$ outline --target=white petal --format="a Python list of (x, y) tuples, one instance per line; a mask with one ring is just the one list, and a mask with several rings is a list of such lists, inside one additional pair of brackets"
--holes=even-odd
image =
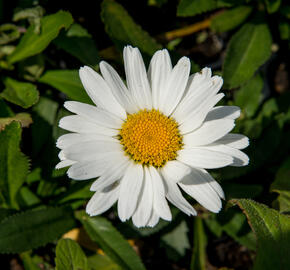
[(218, 145), (214, 144), (212, 145), (204, 146), (204, 148), (209, 150), (212, 151), (216, 151), (216, 152), (225, 154), (233, 158), (233, 162), (230, 164), (228, 165), (232, 166), (239, 167), (248, 165), (249, 161), (249, 157), (246, 154), (239, 150), (235, 148), (230, 147), (225, 145)]
[(234, 128), (235, 124), (234, 125), (234, 120), (228, 119), (220, 119), (218, 120), (214, 120), (206, 122), (203, 123), (199, 128), (192, 132), (185, 135), (184, 135), (183, 139), (184, 147), (185, 149), (196, 146), (200, 146), (209, 144), (219, 139), (228, 133)]
[(151, 216), (147, 224), (146, 225), (146, 226), (153, 227), (159, 222), (159, 215), (155, 212), (157, 211), (152, 210)]
[(142, 227), (146, 226), (148, 222), (152, 212), (153, 200), (153, 196), (152, 181), (151, 176), (147, 167), (144, 167), (144, 177), (142, 189), (140, 193), (140, 197), (138, 203), (135, 213), (133, 215), (132, 220), (135, 226), (138, 227)]
[(89, 121), (85, 118), (81, 116), (77, 115), (69, 115), (71, 116), (66, 116), (60, 119), (59, 126), (60, 127), (66, 130), (73, 132), (84, 133), (89, 134), (93, 133), (110, 136), (114, 136), (118, 135), (119, 130), (103, 127), (98, 125), (94, 123)]
[(107, 84), (104, 80), (99, 74), (89, 67), (85, 65), (85, 67), (80, 68), (79, 73), (80, 78), (85, 89), (88, 94), (94, 103), (98, 106), (106, 110), (123, 119), (126, 119), (126, 113), (124, 109), (116, 100)]
[(63, 149), (75, 144), (76, 144), (89, 141), (108, 141), (113, 142), (116, 140), (112, 138), (112, 137), (104, 135), (94, 134), (85, 134), (73, 133), (69, 133), (61, 136), (57, 139), (56, 146), (61, 149)]
[(119, 185), (115, 186), (114, 184), (112, 188), (112, 189), (106, 192), (95, 192), (95, 193), (92, 197), (88, 203), (86, 207), (86, 212), (91, 216), (93, 216), (101, 214), (106, 211), (117, 201), (119, 194), (119, 189), (120, 189)]
[(224, 93), (220, 93), (207, 99), (202, 103), (201, 103), (199, 107), (195, 109), (193, 109), (191, 113), (184, 117), (183, 123), (179, 126), (180, 131), (182, 135), (190, 132), (198, 128), (203, 122), (206, 116), (211, 109), (224, 97)]
[(245, 136), (240, 134), (235, 134), (231, 133), (226, 135), (214, 143), (219, 144), (224, 144), (230, 147), (232, 147), (238, 149), (242, 149), (246, 148), (249, 144), (249, 140), (248, 137)]
[(103, 61), (100, 64), (100, 69), (103, 76), (110, 88), (113, 94), (116, 99), (125, 109), (128, 113), (132, 114), (137, 112), (138, 108), (134, 102), (132, 101), (132, 97), (130, 93), (120, 77), (113, 67), (107, 63)]
[(150, 165), (149, 170), (151, 176), (153, 189), (153, 208), (160, 217), (165, 220), (171, 221), (172, 217), (171, 212), (165, 197), (165, 189), (163, 181), (158, 171), (152, 166), (151, 167)]
[(152, 109), (152, 102), (151, 91), (144, 63), (142, 57), (138, 48), (133, 48), (130, 46), (125, 46), (123, 53), (125, 69), (126, 77), (127, 84), (133, 98), (134, 98), (140, 109)]
[(130, 218), (136, 209), (137, 203), (142, 185), (144, 176), (143, 171), (142, 165), (132, 162), (126, 171), (123, 177), (120, 182), (120, 191), (118, 203), (118, 213), (120, 220), (124, 221)]
[(199, 77), (206, 77), (198, 74), (191, 80), (191, 84), (187, 86), (189, 88), (185, 96), (180, 103), (176, 109), (172, 116), (178, 120), (179, 122), (183, 121), (184, 117), (189, 114), (194, 108), (198, 108), (204, 101), (211, 97), (216, 95), (220, 89), (222, 85), (223, 81), (221, 77), (215, 76), (211, 78), (205, 79), (199, 79)]
[(179, 150), (177, 160), (178, 160), (192, 167), (196, 167), (209, 169), (220, 168), (229, 165), (233, 162), (233, 158), (226, 154), (221, 153), (216, 151), (209, 150), (202, 147), (199, 148), (195, 147), (195, 148)]
[(167, 190), (167, 194), (166, 196), (169, 201), (178, 208), (182, 211), (188, 215), (197, 215), (196, 211), (194, 209), (186, 200), (182, 195), (176, 183), (172, 181), (170, 180), (172, 179), (166, 179), (165, 177), (165, 182), (164, 180)]
[(177, 105), (180, 101), (184, 93), (187, 83), (189, 77), (190, 67), (190, 62), (188, 58), (186, 57), (182, 57), (173, 69), (168, 79), (168, 81), (166, 86), (160, 94), (159, 105), (159, 110), (165, 114), (167, 116), (169, 116), (173, 111)]
[(170, 179), (171, 181), (176, 183), (176, 182), (180, 181), (183, 177), (191, 172), (191, 168), (186, 165), (176, 160), (171, 160), (173, 161), (168, 161), (161, 169), (160, 171), (162, 175), (165, 179)]
[(105, 127), (116, 129), (120, 129), (123, 122), (121, 118), (117, 117), (113, 114), (98, 107), (83, 103), (74, 101), (68, 101), (64, 103), (64, 107), (70, 111), (88, 119), (89, 121)]
[(63, 160), (59, 162), (55, 167), (57, 169), (65, 168), (66, 167), (70, 166), (75, 163), (76, 163), (76, 161), (68, 160)]
[(79, 161), (83, 161), (95, 159), (100, 157), (107, 153), (115, 153), (111, 155), (121, 156), (119, 155), (124, 153), (123, 152), (121, 144), (118, 141), (114, 142), (104, 141), (89, 141), (85, 142), (82, 142), (68, 147), (63, 150), (66, 157), (67, 158), (73, 160)]
[(209, 121), (219, 119), (225, 119), (223, 118), (229, 119), (233, 119), (233, 120), (239, 117), (240, 115), (240, 108), (236, 106), (218, 106), (214, 108), (213, 108), (208, 114), (205, 119), (205, 121)]
[(159, 109), (159, 104), (160, 96), (164, 90), (165, 91), (166, 91), (166, 87), (172, 68), (171, 60), (167, 50), (165, 48), (164, 50), (160, 50), (155, 53), (152, 58), (150, 64), (148, 72), (148, 76), (151, 86), (152, 92), (152, 96), (153, 108), (155, 109)]
[(178, 183), (182, 189), (197, 201), (203, 206), (209, 210), (216, 213), (219, 212), (222, 206), (221, 200), (219, 195), (218, 194), (209, 183), (207, 177), (203, 174), (201, 170), (197, 169), (193, 169), (191, 174), (187, 175), (182, 181)]

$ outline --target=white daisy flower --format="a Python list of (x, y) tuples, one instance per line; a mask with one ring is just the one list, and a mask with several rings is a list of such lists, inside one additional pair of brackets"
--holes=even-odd
[(194, 209), (181, 194), (182, 189), (208, 210), (216, 213), (220, 211), (224, 194), (222, 188), (205, 169), (213, 169), (228, 166), (243, 166), (248, 164), (248, 156), (239, 150), (249, 146), (248, 138), (242, 135), (229, 133), (234, 127), (234, 120), (240, 116), (240, 109), (235, 106), (215, 106), (225, 95), (219, 92), (223, 82), (221, 77), (212, 75), (210, 68), (204, 68), (201, 72), (190, 75), (190, 60), (183, 56), (173, 68), (167, 49), (157, 51), (153, 56), (147, 73), (141, 54), (138, 49), (127, 45), (123, 52), (127, 85), (125, 85), (115, 70), (108, 63), (101, 61), (100, 68), (102, 76), (89, 67), (82, 67), (79, 72), (84, 88), (96, 106), (68, 100), (63, 106), (75, 115), (63, 117), (59, 123), (60, 127), (71, 132), (60, 137), (57, 141), (57, 147), (61, 149), (59, 156), (61, 161), (55, 168), (70, 167), (67, 172), (69, 177), (76, 180), (83, 180), (97, 178), (90, 188), (95, 192), (86, 207), (87, 213), (92, 216), (98, 215), (104, 212), (117, 202), (119, 219), (125, 221), (131, 218), (136, 227), (155, 226), (161, 218), (168, 221), (172, 219), (168, 201), (188, 215), (197, 215)]

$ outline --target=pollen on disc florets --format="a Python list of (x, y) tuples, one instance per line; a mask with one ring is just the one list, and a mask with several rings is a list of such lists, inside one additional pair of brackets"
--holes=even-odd
[(129, 114), (120, 131), (119, 136), (120, 141), (124, 148), (124, 150), (134, 161), (146, 165), (151, 165), (157, 167), (162, 167), (167, 161), (176, 159), (177, 151), (182, 148), (182, 137), (179, 132), (178, 125), (174, 119), (167, 117), (157, 110), (154, 109), (150, 110), (141, 110), (137, 113), (133, 114)]

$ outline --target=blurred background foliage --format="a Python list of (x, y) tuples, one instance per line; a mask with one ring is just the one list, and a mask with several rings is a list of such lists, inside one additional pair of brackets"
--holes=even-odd
[[(0, 0), (0, 231), (0, 253), (1, 269), (26, 270), (47, 269), (119, 269), (190, 269), (194, 270), (217, 269), (290, 269), (290, 180), (290, 131), (289, 127), (290, 113), (289, 71), (290, 5), (286, 0), (153, 0), (132, 1), (126, 0), (82, 1)], [(234, 130), (250, 137), (250, 146), (246, 151), (250, 158), (250, 165), (242, 168), (235, 167), (210, 171), (221, 184), (226, 194), (223, 210), (218, 214), (211, 214), (191, 200), (198, 211), (198, 217), (188, 217), (172, 207), (174, 220), (170, 223), (161, 221), (155, 228), (137, 229), (130, 222), (120, 223), (114, 208), (100, 217), (90, 218), (84, 212), (84, 206), (92, 194), (89, 190), (91, 181), (78, 182), (69, 180), (64, 171), (53, 169), (58, 160), (55, 140), (64, 132), (58, 128), (58, 120), (69, 113), (61, 107), (66, 99), (91, 103), (78, 78), (79, 66), (88, 65), (98, 71), (98, 63), (102, 59), (111, 63), (120, 73), (124, 74), (121, 54), (123, 46), (129, 44), (139, 47), (147, 64), (155, 51), (161, 48), (169, 49), (174, 63), (182, 54), (192, 59), (192, 73), (205, 66), (211, 67), (215, 73), (224, 76), (223, 92), (227, 95), (222, 104), (241, 106), (242, 112)]]

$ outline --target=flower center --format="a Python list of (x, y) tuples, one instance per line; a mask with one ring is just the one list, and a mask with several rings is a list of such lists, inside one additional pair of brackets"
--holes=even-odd
[(137, 113), (128, 115), (126, 122), (122, 126), (119, 139), (124, 148), (124, 151), (136, 162), (146, 165), (151, 165), (157, 167), (162, 167), (167, 161), (176, 159), (177, 151), (182, 148), (182, 137), (179, 132), (177, 122), (173, 119), (167, 117), (155, 109), (150, 110), (146, 110), (141, 110)]

